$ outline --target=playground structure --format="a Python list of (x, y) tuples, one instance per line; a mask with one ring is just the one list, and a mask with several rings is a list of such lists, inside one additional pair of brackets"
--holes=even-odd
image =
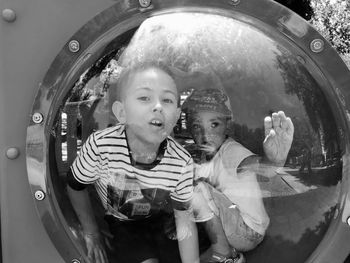
[[(218, 31), (210, 41), (204, 33), (202, 39), (209, 45), (222, 45), (222, 49), (215, 47), (209, 51), (218, 49), (227, 55), (221, 62), (214, 51), (209, 64), (216, 69), (223, 65), (223, 61), (237, 61), (228, 71), (220, 70), (218, 74), (231, 99), (236, 123), (233, 134), (240, 142), (251, 148), (261, 142), (258, 122), (270, 109), (283, 108), (292, 117), (296, 130), (290, 156), (291, 160), (303, 155), (302, 149), (309, 146), (315, 156), (331, 156), (329, 160), (313, 161), (312, 174), (299, 172), (300, 160), (271, 179), (261, 178), (264, 201), (271, 218), (271, 225), (266, 238), (256, 250), (247, 253), (248, 262), (343, 262), (350, 252), (350, 211), (349, 182), (350, 170), (349, 142), (350, 114), (349, 71), (336, 52), (317, 32), (300, 17), (277, 3), (266, 0), (222, 0), (212, 1), (144, 0), (136, 1), (86, 0), (68, 1), (46, 0), (3, 0), (0, 5), (2, 10), (1, 33), (1, 79), (0, 85), (1, 115), (0, 143), (2, 151), (0, 169), (2, 263), (37, 262), (86, 262), (86, 253), (80, 230), (65, 191), (65, 174), (81, 144), (93, 130), (103, 128), (114, 123), (109, 111), (113, 93), (108, 90), (109, 69), (134, 36), (136, 40), (131, 43), (129, 54), (140, 52), (146, 57), (155, 57), (162, 34), (175, 25), (171, 32), (175, 35), (186, 29), (179, 18), (186, 19), (193, 25), (205, 17), (208, 31), (214, 28), (217, 21), (224, 21), (227, 26), (226, 36)], [(204, 63), (196, 54), (188, 52), (189, 58), (180, 61), (168, 59), (172, 66), (178, 66), (183, 74), (182, 83), (189, 87), (198, 82), (192, 65)], [(177, 137), (186, 140), (186, 130), (180, 121)], [(233, 72), (242, 74), (239, 80), (231, 78)], [(258, 153), (262, 150), (257, 147), (251, 150)], [(158, 28), (158, 34), (148, 30)], [(136, 42), (140, 35), (146, 38)]]

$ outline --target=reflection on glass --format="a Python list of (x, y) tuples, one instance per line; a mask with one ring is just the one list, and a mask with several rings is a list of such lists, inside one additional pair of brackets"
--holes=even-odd
[[(53, 129), (53, 135), (58, 176), (54, 181), (61, 182), (53, 189), (58, 193), (62, 193), (60, 186), (66, 184), (65, 175), (81, 146), (92, 132), (116, 124), (116, 120), (111, 111), (111, 106), (115, 99), (115, 91), (109, 88), (118, 78), (123, 68), (147, 61), (161, 62), (171, 67), (176, 77), (176, 83), (181, 93), (181, 105), (192, 91), (218, 85), (229, 97), (233, 123), (229, 127), (228, 135), (250, 151), (260, 156), (264, 155), (262, 143), (265, 137), (263, 123), (264, 117), (281, 109), (292, 119), (295, 129), (293, 142), (285, 166), (276, 170), (275, 175), (267, 177), (257, 173), (257, 180), (262, 194), (264, 206), (270, 221), (264, 241), (252, 250), (243, 254), (249, 262), (304, 262), (319, 244), (328, 228), (335, 211), (342, 174), (340, 135), (332, 112), (320, 86), (320, 80), (316, 80), (301, 61), (285, 46), (252, 27), (230, 18), (209, 14), (179, 13), (156, 16), (144, 21), (127, 46), (105, 55), (85, 72), (75, 84), (67, 95), (65, 103), (57, 114), (57, 121)], [(174, 130), (174, 138), (187, 148), (195, 144), (188, 125), (183, 112)], [(67, 220), (76, 233), (80, 231), (68, 202), (63, 195), (61, 206)], [(100, 224), (107, 237), (111, 236), (103, 220), (103, 209), (94, 190), (90, 189), (96, 205), (99, 209), (96, 213)], [(208, 247), (207, 238), (200, 236), (199, 240), (202, 251)]]

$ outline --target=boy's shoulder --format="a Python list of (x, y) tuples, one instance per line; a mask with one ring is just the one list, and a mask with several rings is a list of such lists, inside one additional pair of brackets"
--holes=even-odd
[(231, 148), (236, 149), (247, 149), (245, 150), (250, 151), (240, 143), (233, 139), (234, 138), (228, 137), (223, 143), (220, 148), (220, 149), (224, 150), (233, 149)]
[(245, 158), (249, 156), (254, 155), (251, 151), (238, 142), (231, 138), (227, 138), (222, 145), (219, 150), (221, 158), (230, 158), (230, 159), (235, 156), (235, 157), (239, 158), (240, 157)]
[(105, 128), (94, 132), (93, 135), (96, 141), (103, 139), (109, 138), (110, 139), (123, 137), (123, 138), (125, 137), (124, 132), (124, 125), (120, 124), (117, 124), (117, 125)]
[(167, 150), (168, 152), (171, 156), (176, 157), (185, 161), (186, 162), (188, 162), (191, 158), (191, 156), (189, 152), (179, 143), (172, 137), (168, 135), (167, 140), (168, 141)]

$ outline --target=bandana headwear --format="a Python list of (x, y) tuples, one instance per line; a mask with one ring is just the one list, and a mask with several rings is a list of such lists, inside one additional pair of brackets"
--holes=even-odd
[(229, 100), (226, 94), (222, 91), (218, 89), (212, 89), (194, 90), (192, 92), (186, 99), (182, 107), (183, 110), (188, 113), (193, 112), (200, 112), (205, 111), (221, 113), (228, 117), (232, 117), (232, 113), (230, 109), (231, 108)]

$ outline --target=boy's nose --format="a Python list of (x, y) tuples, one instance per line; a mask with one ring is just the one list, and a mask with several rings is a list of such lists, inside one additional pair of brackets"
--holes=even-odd
[(160, 113), (162, 110), (162, 103), (161, 105), (160, 101), (157, 101), (154, 106), (153, 108), (153, 112), (159, 111)]
[(215, 134), (209, 129), (203, 129), (203, 131), (202, 135), (205, 141), (210, 141), (214, 136), (215, 138)]
[(202, 128), (201, 131), (201, 136), (203, 139), (203, 140), (207, 141), (208, 135), (209, 137), (209, 132), (206, 128)]
[(204, 127), (202, 130), (203, 136), (207, 137), (211, 135), (212, 133), (210, 129), (210, 127)]

